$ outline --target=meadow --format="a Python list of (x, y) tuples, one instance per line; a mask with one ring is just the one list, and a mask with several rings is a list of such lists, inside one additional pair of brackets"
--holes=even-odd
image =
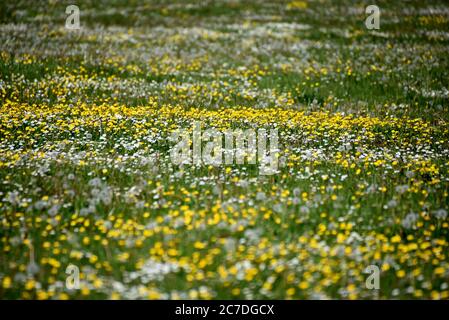
[[(365, 25), (367, 1), (334, 0), (280, 1), (255, 0), (181, 1), (40, 1), (9, 0), (0, 2), (0, 299), (449, 299), (449, 3), (445, 1), (375, 1), (381, 12), (379, 30), (368, 30)], [(221, 131), (232, 129), (277, 129), (279, 137), (278, 168), (272, 175), (261, 174), (258, 164), (175, 164), (170, 157), (171, 134), (178, 130), (192, 130), (195, 123)], [(76, 4), (80, 10), (80, 30), (66, 29), (66, 6)], [(379, 289), (366, 287), (369, 266), (379, 269)], [(79, 274), (79, 288), (68, 287), (68, 278)]]

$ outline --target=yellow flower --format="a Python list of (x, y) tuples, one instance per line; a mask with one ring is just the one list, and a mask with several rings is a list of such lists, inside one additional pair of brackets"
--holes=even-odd
[(393, 243), (397, 243), (401, 242), (401, 237), (399, 235), (395, 235), (395, 236), (391, 238), (391, 242)]
[(148, 299), (153, 300), (160, 299), (161, 296), (159, 292), (153, 289), (149, 291), (148, 295)]
[(90, 239), (88, 237), (84, 237), (82, 241), (84, 245), (88, 245), (90, 243)]
[(253, 267), (248, 269), (247, 269), (245, 273), (245, 279), (246, 281), (250, 281), (253, 280), (253, 279), (258, 272), (259, 271), (255, 268)]
[(239, 295), (240, 293), (240, 289), (238, 288), (233, 288), (231, 291), (231, 293), (235, 296)]
[(110, 298), (112, 300), (119, 300), (120, 298), (120, 294), (116, 292), (112, 292)]
[(406, 274), (404, 270), (398, 270), (396, 273), (397, 277), (399, 278), (403, 278)]
[(40, 300), (44, 300), (48, 299), (48, 294), (44, 291), (39, 290), (37, 293), (37, 299)]
[(68, 300), (69, 298), (68, 294), (64, 293), (60, 293), (58, 298), (61, 300)]
[(81, 294), (85, 296), (89, 295), (90, 293), (90, 291), (88, 287), (87, 286), (83, 286), (81, 289)]
[(199, 249), (204, 249), (206, 246), (206, 244), (199, 241), (196, 241), (194, 244), (194, 248)]
[(303, 290), (307, 289), (309, 286), (309, 284), (305, 281), (303, 281), (299, 283), (298, 287)]
[(287, 8), (288, 10), (295, 9), (306, 9), (308, 5), (307, 2), (303, 1), (293, 1), (287, 4)]
[(434, 274), (439, 275), (441, 275), (445, 273), (445, 271), (444, 267), (438, 267), (434, 270)]
[(2, 284), (3, 288), (7, 289), (11, 287), (11, 282), (12, 282), (10, 277), (8, 276), (7, 276), (3, 278)]
[(25, 284), (25, 289), (27, 290), (31, 290), (35, 288), (36, 283), (33, 279), (29, 279)]

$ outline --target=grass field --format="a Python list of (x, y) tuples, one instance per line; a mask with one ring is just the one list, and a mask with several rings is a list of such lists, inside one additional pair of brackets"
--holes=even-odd
[[(237, 0), (201, 1), (78, 1), (81, 30), (65, 28), (67, 1), (3, 1), (0, 6), (0, 299), (442, 299), (449, 299), (449, 53), (449, 3), (445, 1), (252, 1)], [(176, 165), (170, 159), (171, 133), (179, 129), (191, 130), (196, 121), (204, 128), (229, 129), (279, 129), (278, 171), (262, 176), (258, 164)], [(379, 30), (367, 30), (365, 6), (377, 4), (381, 12)], [(379, 267), (380, 289), (366, 287), (369, 265)], [(68, 289), (69, 265), (79, 270), (80, 287)]]

